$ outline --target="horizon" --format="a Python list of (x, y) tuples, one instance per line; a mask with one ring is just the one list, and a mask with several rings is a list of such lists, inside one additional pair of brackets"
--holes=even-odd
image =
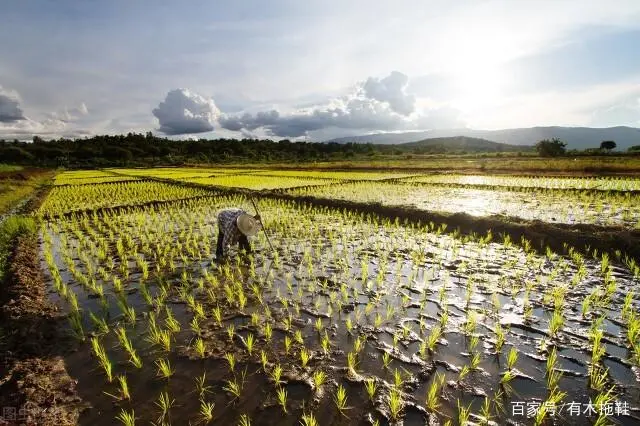
[(151, 132), (174, 139), (260, 138), (320, 141), (378, 133), (453, 129), (502, 130), (540, 127), (606, 128), (613, 127), (640, 128), (640, 57), (633, 52), (640, 43), (640, 3), (628, 0), (609, 2), (588, 1), (520, 2), (517, 7), (505, 0), (451, 4), (442, 1), (369, 4), (358, 1), (346, 5), (314, 1), (301, 4), (283, 0), (266, 5), (258, 2), (211, 4), (199, 1), (186, 6), (168, 2), (139, 2), (132, 4), (120, 0), (103, 4), (90, 4), (64, 0), (57, 2), (26, 1), (11, 4), (0, 18), (0, 35), (11, 42), (0, 47), (0, 139), (81, 138), (96, 135)]

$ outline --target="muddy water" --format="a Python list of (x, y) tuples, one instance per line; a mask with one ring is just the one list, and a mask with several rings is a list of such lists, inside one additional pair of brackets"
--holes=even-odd
[[(472, 418), (480, 414), (485, 395), (503, 405), (502, 411), (492, 404), (492, 418), (501, 425), (508, 420), (528, 424), (534, 420), (513, 412), (514, 406), (545, 401), (547, 393), (545, 341), (558, 347), (557, 369), (564, 372), (558, 387), (566, 394), (561, 404), (586, 403), (598, 394), (589, 388), (587, 378), (591, 357), (588, 331), (595, 318), (604, 313), (605, 367), (609, 368), (610, 384), (615, 384), (615, 400), (628, 406), (628, 414), (611, 417), (622, 424), (639, 424), (640, 387), (625, 340), (626, 329), (620, 311), (625, 295), (639, 285), (621, 264), (615, 269), (616, 288), (608, 304), (582, 318), (580, 306), (586, 295), (603, 287), (600, 261), (588, 259), (583, 263), (584, 277), (573, 286), (569, 285), (579, 268), (570, 257), (542, 258), (513, 247), (496, 244), (463, 243), (450, 237), (398, 225), (383, 224), (324, 210), (294, 210), (280, 202), (265, 202), (261, 207), (278, 254), (277, 261), (262, 234), (254, 240), (255, 275), (247, 264), (231, 262), (232, 280), (220, 265), (211, 262), (214, 240), (207, 251), (203, 241), (215, 238), (215, 212), (218, 206), (242, 201), (233, 198), (214, 205), (196, 201), (182, 207), (133, 212), (112, 218), (87, 218), (90, 233), (74, 234), (72, 222), (59, 221), (47, 228), (54, 260), (63, 280), (77, 294), (87, 336), (93, 328), (88, 312), (106, 319), (113, 330), (99, 338), (113, 361), (115, 375), (127, 375), (132, 400), (119, 402), (116, 382), (109, 384), (85, 341), (66, 357), (68, 372), (77, 379), (80, 395), (93, 406), (81, 416), (81, 424), (112, 425), (121, 409), (134, 410), (139, 425), (159, 420), (158, 396), (165, 390), (174, 403), (165, 420), (173, 424), (199, 423), (200, 400), (195, 379), (206, 372), (204, 400), (215, 404), (213, 424), (237, 424), (244, 413), (256, 424), (299, 424), (303, 414), (312, 412), (320, 424), (389, 424), (388, 397), (398, 371), (405, 406), (400, 417), (407, 424), (423, 424), (430, 419), (458, 419), (458, 404), (471, 407)], [(181, 326), (168, 353), (147, 341), (149, 309), (140, 292), (141, 271), (131, 257), (127, 263), (129, 278), (121, 277), (115, 243), (109, 242), (109, 255), (115, 260), (112, 274), (123, 279), (127, 303), (137, 314), (135, 326), (126, 323), (116, 302), (112, 281), (104, 282), (95, 272), (93, 278), (104, 286), (107, 303), (103, 304), (74, 278), (62, 253), (69, 252), (75, 269), (87, 273), (86, 259), (94, 272), (100, 264), (94, 249), (101, 229), (124, 229), (136, 243), (135, 250), (149, 260), (149, 270), (155, 271), (156, 261), (145, 253), (140, 241), (163, 234), (177, 247), (191, 230), (199, 241), (196, 257), (183, 251), (185, 262), (174, 252), (175, 270), (163, 269), (146, 280), (152, 296), (158, 296), (161, 281), (171, 284), (166, 303)], [(566, 285), (563, 326), (557, 338), (549, 338), (549, 320), (553, 311), (550, 290)], [(124, 326), (142, 360), (142, 368), (133, 367), (113, 331), (118, 324)], [(437, 413), (425, 410), (425, 397), (438, 372), (446, 376)], [(181, 285), (206, 309), (198, 334), (188, 326), (195, 314), (179, 291)], [(448, 320), (433, 353), (420, 354), (420, 345), (440, 322), (446, 305)], [(507, 394), (500, 382), (511, 347), (517, 349), (516, 374)], [(224, 286), (239, 281), (248, 299), (244, 310), (226, 300)], [(272, 373), (277, 363), (283, 368), (283, 388), (287, 390), (286, 414), (278, 404)], [(285, 335), (294, 340), (297, 330), (312, 358), (304, 369), (299, 356), (302, 345), (294, 342), (286, 355)], [(563, 411), (554, 419), (558, 424), (584, 424), (596, 421), (594, 416), (570, 416)], [(155, 359), (167, 358), (176, 373), (167, 380), (157, 377)], [(333, 400), (339, 383), (347, 390), (347, 409), (340, 413)], [(319, 369), (329, 376), (319, 392), (311, 386), (310, 374)], [(353, 350), (359, 335), (362, 340), (354, 372), (348, 372), (348, 353)], [(501, 353), (495, 354), (496, 323), (503, 325), (506, 340)], [(481, 357), (478, 367), (460, 380), (460, 372), (476, 352)], [(245, 384), (238, 399), (224, 389), (233, 379)], [(191, 347), (197, 336), (207, 345), (204, 359), (200, 359)], [(368, 397), (363, 379), (375, 377), (377, 389), (372, 402)], [(527, 298), (533, 310), (529, 321), (524, 321), (525, 284), (532, 286)], [(238, 361), (233, 373), (223, 355), (232, 352)], [(245, 343), (250, 333), (257, 339), (251, 356)], [(321, 344), (325, 331), (332, 344), (326, 354)], [(213, 308), (222, 307), (222, 326), (214, 319)], [(164, 328), (165, 307), (157, 313), (157, 323)], [(259, 354), (264, 350), (269, 360), (264, 373)], [(63, 308), (67, 304), (52, 287), (52, 296)], [(264, 334), (267, 321), (274, 330), (270, 342)], [(263, 305), (253, 296), (252, 285), (259, 287)], [(463, 331), (471, 316), (478, 324), (467, 332)], [(226, 328), (233, 323), (235, 336), (230, 340)], [(315, 330), (316, 319), (322, 320), (322, 333)], [(252, 324), (251, 313), (257, 313), (258, 326)], [(154, 230), (160, 222), (174, 225)], [(202, 269), (219, 284), (213, 286)], [(472, 349), (473, 335), (479, 338)], [(639, 310), (636, 298), (632, 309)], [(183, 271), (189, 278), (183, 283)]]

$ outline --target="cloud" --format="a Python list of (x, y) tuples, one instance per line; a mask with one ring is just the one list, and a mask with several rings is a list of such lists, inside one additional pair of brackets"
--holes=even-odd
[(378, 131), (412, 130), (455, 127), (461, 127), (460, 112), (451, 108), (435, 107), (417, 113), (415, 105), (416, 101), (414, 95), (405, 93), (409, 78), (396, 70), (383, 79), (371, 77), (352, 88), (352, 94), (330, 100), (327, 105), (304, 108), (285, 115), (276, 109), (253, 114), (247, 113), (240, 115), (223, 114), (218, 121), (222, 128), (233, 131), (252, 131), (263, 128), (268, 134), (280, 137), (299, 137), (329, 128), (349, 130)]
[(168, 135), (194, 134), (208, 132), (214, 129), (213, 124), (220, 113), (213, 100), (201, 96), (186, 89), (175, 89), (168, 92), (164, 101), (159, 104), (153, 111), (153, 115), (158, 119), (160, 126), (159, 131)]
[(5, 90), (0, 85), (0, 123), (10, 123), (25, 119), (23, 112), (20, 106), (20, 99), (17, 93), (18, 92)]
[(415, 96), (404, 93), (410, 79), (404, 74), (394, 70), (390, 75), (382, 79), (369, 77), (363, 85), (362, 88), (366, 97), (388, 103), (390, 107), (393, 111), (403, 115), (408, 115), (415, 111)]

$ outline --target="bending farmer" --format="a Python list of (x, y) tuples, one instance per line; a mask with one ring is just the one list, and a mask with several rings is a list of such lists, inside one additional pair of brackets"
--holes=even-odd
[(240, 250), (244, 249), (247, 253), (251, 253), (252, 250), (247, 237), (255, 235), (260, 230), (260, 217), (258, 214), (254, 216), (249, 215), (246, 211), (239, 209), (233, 208), (220, 211), (217, 218), (219, 231), (218, 235), (216, 253), (217, 259), (221, 259), (226, 253), (228, 246), (237, 242)]

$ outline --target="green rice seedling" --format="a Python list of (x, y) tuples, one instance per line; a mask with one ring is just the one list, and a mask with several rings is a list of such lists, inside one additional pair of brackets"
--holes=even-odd
[(347, 403), (347, 396), (345, 388), (340, 384), (339, 384), (333, 399), (336, 406), (340, 413), (346, 417), (345, 411), (348, 410)]
[(440, 373), (436, 373), (435, 377), (431, 384), (427, 393), (425, 405), (428, 410), (435, 413), (439, 409), (440, 405), (440, 394), (442, 386), (444, 383), (445, 378), (444, 374)]
[(165, 419), (170, 419), (170, 411), (174, 406), (175, 400), (170, 397), (167, 391), (162, 391), (158, 397), (157, 401), (155, 401), (155, 405), (159, 408), (160, 412), (159, 416), (156, 423), (161, 425), (165, 423)]
[(501, 389), (506, 392), (505, 393), (509, 394), (511, 390), (511, 384), (510, 386), (511, 381), (516, 378), (516, 373), (512, 370), (508, 370), (503, 373), (502, 379), (501, 377), (500, 383)]
[(550, 393), (545, 402), (541, 404), (534, 418), (534, 425), (539, 426), (544, 424), (547, 417), (552, 413), (549, 407), (559, 407), (562, 400), (566, 395), (566, 393), (560, 391), (555, 387)]
[(371, 402), (373, 402), (376, 390), (377, 390), (377, 385), (375, 379), (370, 377), (370, 378), (365, 379), (365, 388), (368, 396)]
[(465, 334), (469, 335), (473, 333), (474, 332), (477, 325), (477, 314), (475, 310), (469, 310), (467, 314), (467, 318), (463, 330)]
[(325, 382), (326, 382), (327, 374), (320, 370), (318, 370), (313, 373), (312, 378), (313, 385), (315, 390), (319, 391)]
[(235, 328), (233, 324), (229, 324), (226, 329), (229, 341), (232, 342), (235, 335)]
[(82, 320), (81, 315), (78, 311), (71, 311), (69, 315), (69, 322), (71, 326), (72, 333), (75, 338), (83, 343), (85, 340), (85, 336), (82, 324)]
[(191, 321), (190, 324), (190, 328), (196, 335), (200, 335), (201, 332), (200, 319), (198, 316), (194, 316)]
[(200, 376), (197, 376), (195, 380), (196, 384), (196, 389), (198, 393), (200, 399), (203, 399), (206, 393), (210, 393), (211, 391), (211, 386), (206, 385), (206, 372), (202, 372), (204, 373)]
[(233, 380), (228, 380), (226, 381), (227, 385), (222, 388), (227, 392), (232, 395), (233, 399), (233, 400), (240, 399), (240, 398), (242, 394), (242, 383), (237, 381), (238, 380), (234, 378)]
[(312, 413), (304, 414), (303, 412), (302, 417), (300, 422), (301, 426), (319, 426), (318, 422)]
[(196, 338), (193, 345), (193, 349), (200, 358), (205, 358), (206, 348), (204, 341), (199, 337), (197, 338)]
[(459, 425), (467, 425), (469, 424), (470, 412), (471, 404), (468, 405), (470, 406), (465, 407), (460, 405), (460, 401), (458, 400), (457, 399), (458, 417), (458, 421)]
[(608, 368), (605, 368), (597, 366), (591, 366), (589, 373), (589, 384), (592, 389), (599, 391), (603, 390), (606, 385), (608, 381)]
[(403, 380), (401, 372), (396, 368), (394, 371), (394, 384), (395, 388), (399, 389), (401, 388), (403, 384)]
[(468, 364), (467, 366), (466, 363), (461, 369), (458, 376), (458, 383), (461, 383), (465, 378), (471, 371), (471, 369)]
[(314, 325), (316, 330), (319, 334), (322, 332), (323, 328), (323, 323), (321, 318), (317, 318)]
[(442, 328), (439, 326), (435, 326), (432, 330), (425, 342), (426, 342), (426, 347), (429, 351), (432, 355), (435, 351), (436, 345), (438, 342), (442, 334)]
[(229, 366), (229, 370), (232, 374), (235, 371), (236, 361), (235, 355), (232, 353), (225, 353), (224, 357), (226, 360)]
[(171, 333), (167, 330), (162, 330), (158, 332), (158, 334), (159, 342), (165, 352), (169, 353), (171, 349), (171, 337), (172, 339)]
[(261, 350), (260, 355), (262, 370), (266, 373), (268, 362), (268, 358), (267, 353), (263, 350)]
[(222, 325), (222, 314), (221, 310), (219, 306), (217, 306), (213, 308), (212, 313), (215, 320), (218, 326), (221, 327)]
[(101, 317), (100, 318), (96, 316), (93, 312), (90, 312), (90, 318), (94, 325), (94, 329), (97, 334), (107, 334), (109, 331), (109, 327), (105, 319)]
[(552, 371), (548, 372), (547, 379), (547, 388), (551, 391), (557, 390), (559, 382), (562, 377), (562, 372), (555, 370), (550, 370)]
[(165, 325), (172, 333), (176, 333), (180, 331), (181, 329), (179, 321), (175, 318), (172, 311), (171, 311), (167, 306), (165, 310), (166, 312)]
[(248, 415), (246, 414), (242, 414), (239, 421), (238, 426), (251, 426), (251, 421)]
[(271, 377), (274, 382), (276, 387), (284, 383), (281, 379), (282, 373), (283, 372), (281, 367), (280, 364), (276, 364), (270, 374)]
[(287, 398), (287, 392), (285, 388), (281, 387), (278, 387), (276, 393), (279, 405), (282, 407), (284, 414), (288, 413), (286, 406)]
[(116, 416), (116, 420), (119, 420), (123, 425), (128, 426), (135, 426), (135, 413), (133, 409), (131, 412), (128, 412), (123, 409), (121, 409), (121, 411), (117, 417)]
[(471, 370), (476, 371), (474, 370), (478, 370), (480, 362), (481, 361), (480, 354), (476, 352), (474, 352), (471, 357), (469, 366)]
[(249, 355), (250, 357), (253, 353), (255, 340), (254, 339), (254, 335), (250, 332), (245, 340), (244, 338), (244, 344), (246, 348)]
[(285, 351), (286, 355), (288, 355), (290, 351), (292, 345), (292, 341), (290, 337), (288, 335), (284, 337), (284, 343)]
[(351, 318), (352, 317), (347, 317), (347, 319), (345, 321), (345, 326), (347, 330), (348, 333), (351, 334), (353, 329), (353, 324)]
[(301, 364), (302, 368), (306, 368), (306, 367), (308, 363), (311, 358), (311, 354), (310, 353), (307, 349), (303, 347), (300, 351), (299, 356), (300, 356)]
[(385, 352), (384, 352), (382, 356), (383, 363), (383, 367), (386, 369), (388, 369), (390, 365), (391, 361), (391, 357), (389, 353)]
[(557, 338), (558, 334), (562, 327), (564, 323), (564, 319), (561, 311), (555, 309), (549, 322), (549, 333), (552, 338)]
[(349, 352), (347, 355), (347, 365), (349, 374), (353, 377), (357, 376), (357, 364), (358, 366), (357, 354), (353, 353), (354, 352)]
[(120, 391), (121, 399), (126, 400), (130, 400), (131, 398), (127, 380), (126, 376), (119, 375), (117, 378), (119, 386)]
[(207, 402), (201, 399), (200, 402), (200, 406), (199, 413), (200, 419), (203, 424), (208, 424), (213, 420), (214, 414), (213, 416), (214, 411), (215, 403), (211, 402)]
[(273, 331), (272, 327), (270, 323), (266, 323), (264, 327), (264, 332), (267, 342), (271, 342), (272, 335)]
[(553, 370), (554, 369), (557, 362), (557, 350), (555, 346), (553, 346), (551, 352), (550, 352), (546, 362), (546, 372), (548, 376)]
[(513, 369), (518, 358), (518, 353), (515, 347), (511, 347), (506, 359), (507, 363), (507, 367), (508, 371)]
[(489, 397), (485, 396), (480, 412), (481, 422), (482, 425), (487, 425), (492, 424), (493, 414), (492, 416), (491, 404), (491, 400)]
[(175, 372), (172, 368), (168, 359), (159, 358), (155, 362), (157, 369), (157, 376), (168, 380)]
[(399, 419), (402, 411), (404, 407), (404, 401), (401, 392), (396, 388), (391, 388), (390, 390), (388, 402), (388, 407), (391, 418), (395, 421)]
[(109, 383), (113, 382), (113, 367), (104, 348), (97, 338), (93, 337), (91, 340), (92, 348), (93, 352), (98, 359), (102, 368), (105, 372)]
[(321, 342), (321, 346), (325, 355), (328, 355), (329, 351), (330, 351), (331, 341), (325, 329), (325, 332), (322, 338)]
[(294, 333), (294, 341), (299, 344), (301, 345), (305, 343), (304, 342), (303, 336), (301, 330), (296, 330)]

